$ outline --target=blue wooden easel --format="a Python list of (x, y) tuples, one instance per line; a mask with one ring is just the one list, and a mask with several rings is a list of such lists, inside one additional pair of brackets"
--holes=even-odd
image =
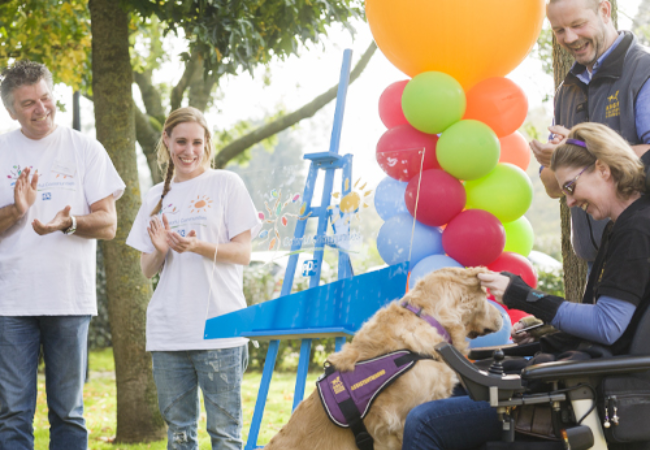
[[(270, 340), (253, 417), (245, 450), (260, 448), (257, 444), (261, 424), (281, 339), (302, 339), (294, 394), (293, 409), (297, 407), (304, 395), (310, 353), (313, 339), (335, 337), (337, 352), (344, 345), (347, 336), (352, 336), (371, 315), (387, 303), (402, 296), (405, 290), (409, 263), (404, 263), (364, 275), (354, 276), (349, 253), (327, 237), (328, 223), (335, 210), (329, 207), (336, 170), (342, 170), (342, 197), (350, 193), (352, 186), (352, 155), (338, 155), (346, 95), (348, 86), (352, 52), (345, 49), (341, 72), (334, 121), (329, 151), (304, 155), (305, 159), (311, 161), (302, 199), (306, 206), (296, 226), (280, 297), (276, 299), (207, 320), (204, 335), (205, 339), (223, 338), (241, 336), (256, 339)], [(313, 258), (315, 270), (310, 272), (309, 290), (290, 294), (307, 223), (311, 219), (318, 219)], [(320, 287), (320, 275), (325, 245), (338, 250), (338, 281)], [(320, 171), (324, 171), (324, 185), (320, 206), (312, 206), (315, 185)], [(349, 228), (344, 233), (349, 239)]]
[[(344, 53), (337, 96), (333, 128), (328, 152), (306, 154), (304, 158), (311, 161), (302, 200), (308, 205), (302, 216), (309, 215), (308, 219), (298, 221), (294, 233), (294, 238), (291, 248), (292, 253), (301, 249), (307, 222), (311, 218), (318, 219), (316, 238), (316, 249), (313, 255), (315, 269), (310, 277), (309, 288), (319, 286), (323, 255), (328, 224), (332, 210), (329, 209), (335, 173), (337, 169), (342, 169), (342, 197), (351, 191), (352, 163), (352, 155), (339, 156), (339, 149), (345, 104), (349, 82), (352, 52), (349, 48)], [(245, 450), (258, 448), (257, 443), (261, 423), (280, 344), (280, 339), (285, 338), (296, 339), (296, 334), (279, 334), (270, 341), (255, 409)], [(311, 330), (303, 330), (292, 410), (303, 400), (311, 348), (313, 339), (334, 336), (336, 351), (340, 350), (348, 333), (342, 330), (324, 334), (322, 329)], [(280, 297), (290, 295), (299, 255), (294, 253), (289, 259), (286, 269)], [(353, 276), (351, 261), (347, 253), (339, 251), (338, 280)], [(325, 182), (319, 207), (312, 207), (313, 195), (319, 172), (325, 171)], [(250, 337), (263, 337), (259, 335)]]

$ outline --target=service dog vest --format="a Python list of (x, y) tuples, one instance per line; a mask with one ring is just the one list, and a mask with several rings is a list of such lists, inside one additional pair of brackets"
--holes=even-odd
[[(435, 359), (431, 356), (418, 354), (407, 350), (400, 350), (371, 359), (357, 362), (352, 372), (339, 372), (334, 366), (325, 364), (325, 372), (317, 381), (317, 385), (321, 402), (329, 418), (335, 425), (345, 428), (350, 428), (354, 435), (357, 447), (361, 450), (374, 450), (374, 442), (364, 425), (363, 420), (377, 396), (396, 379), (414, 366), (417, 361), (425, 359)], [(415, 307), (404, 301), (399, 305), (413, 313), (436, 329), (445, 341), (451, 343), (451, 338), (449, 334), (435, 318), (423, 313), (423, 309)]]
[(325, 373), (317, 382), (318, 389), (322, 403), (331, 421), (338, 426), (346, 428), (350, 426), (348, 417), (352, 414), (363, 419), (367, 414), (372, 403), (378, 395), (396, 379), (411, 368), (419, 359), (432, 359), (431, 357), (419, 355), (406, 350), (400, 350), (373, 359), (357, 362), (354, 372), (340, 372), (332, 366), (327, 367)]

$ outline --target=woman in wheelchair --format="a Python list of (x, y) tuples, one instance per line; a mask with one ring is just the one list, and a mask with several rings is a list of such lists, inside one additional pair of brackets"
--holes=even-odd
[[(645, 195), (646, 177), (643, 164), (628, 144), (615, 132), (602, 124), (584, 123), (573, 127), (567, 139), (554, 151), (551, 167), (565, 195), (568, 207), (581, 207), (595, 219), (610, 218), (581, 303), (573, 302), (532, 289), (518, 277), (507, 273), (478, 274), (483, 286), (490, 289), (496, 300), (511, 308), (520, 309), (530, 313), (559, 330), (540, 339), (543, 361), (568, 358), (586, 359), (604, 354), (625, 355), (628, 351), (641, 317), (650, 303), (650, 196)], [(408, 414), (404, 432), (403, 449), (451, 450), (475, 448), (488, 441), (499, 441), (502, 429), (495, 409), (486, 402), (476, 402), (463, 393), (461, 387), (454, 397), (419, 405)]]

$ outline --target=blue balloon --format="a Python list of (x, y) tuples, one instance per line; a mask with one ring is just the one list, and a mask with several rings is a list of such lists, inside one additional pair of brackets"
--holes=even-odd
[(381, 257), (389, 265), (398, 264), (409, 260), (409, 253), (411, 254), (410, 267), (414, 267), (424, 258), (433, 254), (445, 254), (442, 245), (442, 233), (439, 228), (427, 226), (415, 221), (415, 227), (413, 218), (408, 212), (398, 214), (390, 218), (382, 225), (377, 238), (377, 247)]
[(501, 314), (503, 322), (502, 328), (498, 331), (484, 336), (469, 340), (469, 347), (474, 348), (487, 347), (503, 345), (510, 343), (511, 331), (512, 327), (510, 317), (503, 307), (494, 301), (488, 300), (491, 304), (497, 308)]
[(406, 189), (408, 182), (402, 182), (386, 176), (378, 185), (375, 191), (374, 202), (376, 210), (379, 216), (385, 221), (398, 214), (408, 212), (404, 198)]
[(413, 288), (418, 280), (430, 273), (439, 269), (447, 267), (454, 267), (463, 268), (464, 266), (448, 256), (440, 254), (436, 254), (424, 258), (412, 269), (409, 280), (409, 288)]

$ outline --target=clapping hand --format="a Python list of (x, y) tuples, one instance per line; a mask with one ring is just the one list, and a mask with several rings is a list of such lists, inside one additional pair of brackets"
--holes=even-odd
[(188, 251), (194, 251), (198, 241), (195, 230), (191, 230), (186, 237), (182, 237), (181, 235), (176, 232), (172, 231), (167, 231), (167, 241), (171, 249), (179, 253), (182, 253)]
[(49, 234), (56, 231), (62, 231), (67, 229), (72, 225), (72, 221), (70, 214), (71, 206), (67, 205), (63, 210), (59, 211), (51, 221), (46, 224), (44, 224), (37, 219), (36, 219), (31, 223), (36, 233), (40, 235), (44, 235)]
[(169, 249), (167, 233), (171, 230), (166, 216), (162, 213), (162, 220), (156, 216), (151, 218), (149, 227), (147, 227), (147, 231), (154, 246), (162, 255), (166, 255)]
[(14, 203), (19, 216), (22, 217), (26, 214), (28, 209), (33, 205), (36, 199), (38, 180), (38, 170), (34, 173), (30, 182), (29, 177), (31, 170), (28, 166), (20, 174), (16, 181), (14, 191)]

